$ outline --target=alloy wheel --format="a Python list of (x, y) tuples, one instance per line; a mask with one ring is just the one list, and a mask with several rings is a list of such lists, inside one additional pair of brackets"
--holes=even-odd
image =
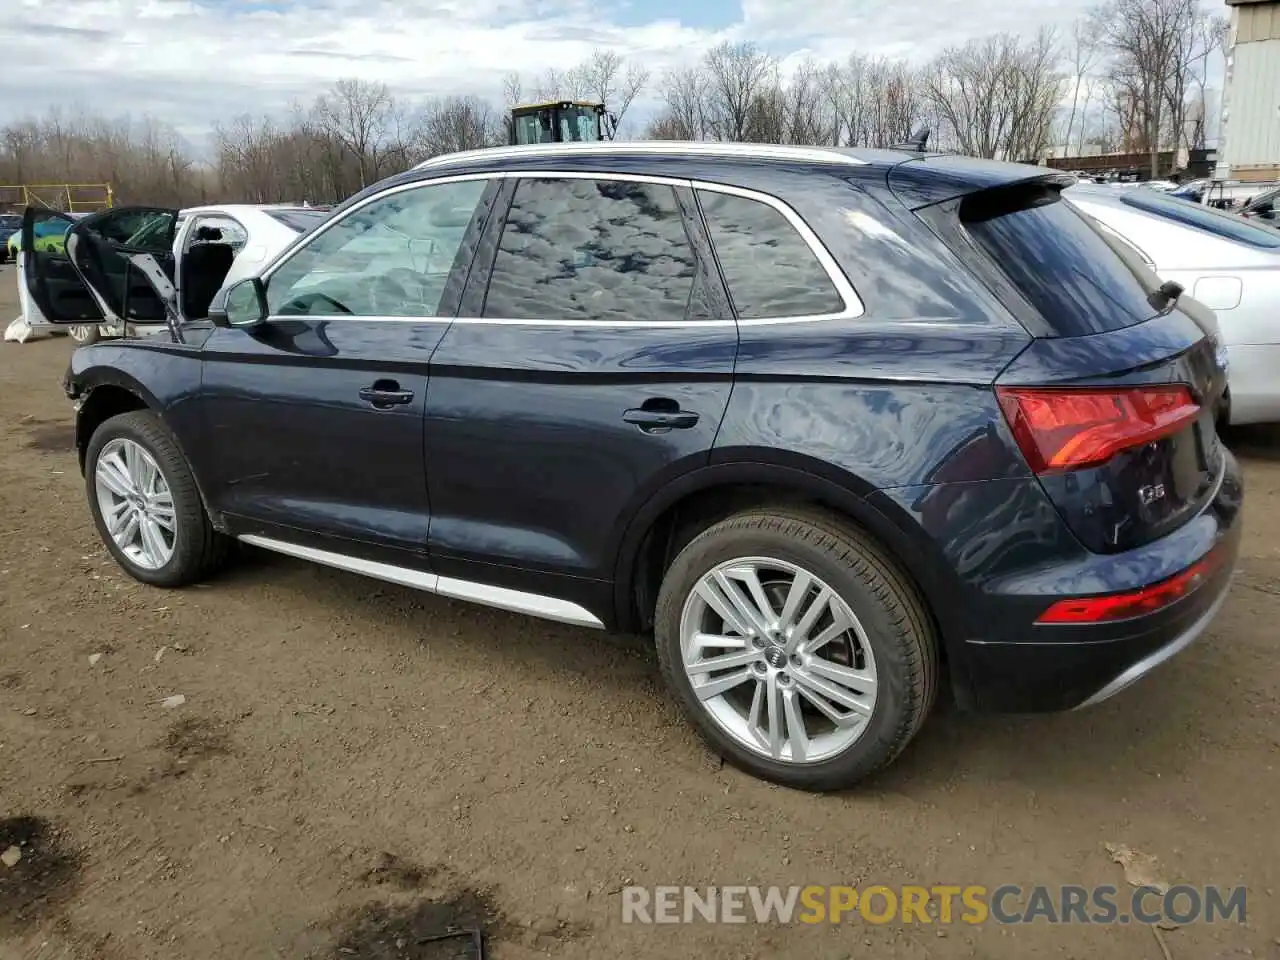
[(172, 493), (153, 456), (141, 444), (126, 438), (116, 438), (106, 444), (98, 456), (94, 472), (95, 490), (104, 526), (115, 545), (131, 562), (143, 569), (154, 570), (162, 568), (172, 559), (176, 544), (176, 521)]
[(714, 721), (740, 744), (758, 754), (789, 764), (817, 763), (843, 753), (861, 737), (874, 710), (878, 687), (874, 654), (861, 623), (847, 603), (817, 575), (791, 562), (766, 557), (745, 557), (720, 563), (698, 580), (684, 604), (680, 623), (681, 661), (696, 698)]

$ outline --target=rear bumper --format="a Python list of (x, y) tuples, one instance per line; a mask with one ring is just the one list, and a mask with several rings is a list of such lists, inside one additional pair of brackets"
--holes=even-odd
[(1189, 594), (1154, 613), (1108, 624), (1028, 625), (1014, 641), (969, 641), (965, 646), (959, 694), (963, 705), (974, 710), (1001, 712), (1047, 712), (1083, 708), (1113, 697), (1182, 651), (1206, 630), (1225, 600), (1239, 550), (1241, 487), (1238, 464), (1228, 453), (1227, 462), (1214, 499), (1186, 528), (1162, 540), (1132, 552), (1105, 557), (1094, 556), (1094, 563), (1115, 564), (1120, 571), (1155, 551), (1177, 555), (1179, 570), (1192, 566), (1213, 552), (1217, 556), (1212, 574)]
[(1171, 659), (1194, 642), (1209, 625), (1228, 596), (1225, 582), (1210, 606), (1195, 622), (1165, 645), (1145, 655), (1080, 704), (1074, 709), (1082, 709), (1105, 701), (1133, 684), (1165, 662)]

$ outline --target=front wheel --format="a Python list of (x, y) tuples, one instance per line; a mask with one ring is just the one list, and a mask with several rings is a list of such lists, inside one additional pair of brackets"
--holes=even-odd
[(149, 411), (133, 411), (108, 419), (96, 429), (86, 450), (85, 475), (90, 509), (102, 540), (118, 563), (136, 580), (159, 586), (178, 587), (198, 581), (216, 570), (225, 561), (230, 541), (212, 529), (193, 475), (179, 447), (157, 416)]
[(938, 645), (931, 621), (915, 589), (873, 543), (857, 529), (823, 513), (777, 508), (746, 512), (717, 523), (692, 540), (678, 555), (663, 579), (655, 617), (655, 636), (661, 673), (683, 709), (712, 748), (736, 766), (764, 779), (808, 791), (849, 787), (893, 760), (919, 730), (937, 694)]
[(98, 324), (78, 324), (68, 326), (68, 335), (79, 345), (89, 345), (101, 339), (101, 333)]

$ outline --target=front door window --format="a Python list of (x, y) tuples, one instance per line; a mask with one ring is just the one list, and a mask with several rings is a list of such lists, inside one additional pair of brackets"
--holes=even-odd
[(453, 272), (465, 235), (489, 181), (478, 179), (420, 186), (385, 196), (353, 211), (317, 235), (270, 276), (267, 282), (268, 311), (272, 316), (391, 317), (437, 317), (448, 277)]

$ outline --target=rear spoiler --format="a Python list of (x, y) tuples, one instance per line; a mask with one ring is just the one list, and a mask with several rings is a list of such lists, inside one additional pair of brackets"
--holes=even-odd
[(903, 160), (888, 171), (886, 184), (901, 203), (913, 210), (989, 191), (998, 193), (1007, 188), (1038, 183), (1044, 186), (1064, 189), (1076, 183), (1076, 178), (1069, 174), (1039, 166), (978, 159), (954, 155), (930, 154)]

